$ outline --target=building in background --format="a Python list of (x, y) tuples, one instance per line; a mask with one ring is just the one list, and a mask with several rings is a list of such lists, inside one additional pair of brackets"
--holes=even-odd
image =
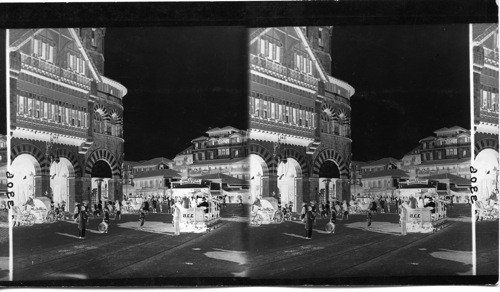
[[(122, 187), (123, 193), (128, 196), (132, 196), (136, 195), (138, 188), (143, 188), (144, 184), (141, 186), (137, 185), (136, 177), (137, 178), (139, 174), (143, 181), (147, 178), (154, 172), (154, 176), (159, 173), (154, 171), (172, 169), (174, 163), (173, 161), (163, 157), (158, 157), (147, 160), (143, 160), (138, 162), (132, 161), (123, 161), (122, 172), (123, 173), (122, 180)], [(175, 176), (180, 175), (176, 172), (166, 172), (167, 174), (171, 174)]]
[(193, 149), (194, 147), (195, 146), (191, 145), (176, 155), (173, 160), (174, 161), (173, 165), (172, 169), (173, 168), (181, 174), (183, 178), (187, 178), (188, 177), (188, 173), (189, 165), (193, 164)]
[(421, 145), (420, 147), (421, 163), (413, 166), (408, 166), (412, 174), (414, 169), (415, 177), (420, 178), (424, 178), (431, 175), (442, 174), (446, 173), (456, 175), (465, 178), (470, 178), (470, 170), (471, 144), (470, 131), (458, 126), (454, 126), (450, 128), (444, 128), (434, 131), (437, 136), (430, 136), (419, 141)]
[(171, 169), (164, 168), (158, 169), (139, 172), (134, 175), (134, 196), (151, 197), (165, 196), (169, 195), (168, 190), (170, 190), (172, 181), (177, 181), (181, 179), (181, 175), (176, 171)]
[(10, 107), (11, 159), (10, 171), (16, 175), (13, 179), (16, 205), (23, 205), (31, 194), (37, 197), (46, 196), (58, 203), (65, 200), (68, 210), (77, 201), (85, 200), (90, 201), (122, 199), (121, 168), (123, 156), (123, 98), (128, 90), (118, 82), (104, 76), (104, 28), (72, 28), (46, 29), (19, 29), (9, 30), (8, 36), (9, 56)]
[(252, 199), (274, 195), (284, 203), (293, 204), (295, 211), (299, 210), (302, 202), (311, 200), (322, 201), (335, 197), (348, 199), (350, 195), (349, 176), (349, 168), (351, 153), (350, 122), (351, 110), (350, 99), (354, 92), (354, 88), (345, 82), (331, 76), (331, 59), (330, 48), (332, 27), (277, 27), (252, 29), (250, 33), (249, 112), (249, 150)]
[(477, 194), (479, 199), (484, 201), (493, 196), (498, 198), (499, 188), (499, 124), (499, 71), (498, 24), (472, 24), (472, 39), (473, 61), (472, 65), (473, 75), (473, 100), (474, 122), (474, 160), (473, 165), (478, 171), (473, 175), (477, 178), (477, 182), (472, 184), (478, 188)]
[[(193, 145), (186, 153), (181, 155), (186, 162), (182, 168), (186, 169), (185, 174), (189, 177), (196, 177), (210, 174), (219, 173), (225, 174), (243, 180), (249, 180), (249, 164), (247, 156), (248, 152), (247, 145), (247, 132), (230, 126), (220, 128), (214, 128), (207, 131), (208, 136), (202, 136), (192, 140)], [(192, 164), (187, 157), (188, 152), (192, 152)], [(177, 165), (173, 168), (177, 170)]]

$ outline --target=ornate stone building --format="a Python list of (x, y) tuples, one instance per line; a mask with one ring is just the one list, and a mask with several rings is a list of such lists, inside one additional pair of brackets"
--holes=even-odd
[(478, 197), (483, 200), (489, 198), (493, 192), (498, 195), (499, 183), (498, 184), (499, 157), (499, 71), (498, 24), (472, 24), (472, 38), (473, 62), (472, 66), (473, 74), (473, 100), (474, 122), (474, 159), (473, 166), (477, 168), (478, 172), (473, 175), (477, 178), (477, 182), (473, 185), (478, 187)]
[[(345, 82), (331, 76), (331, 62), (330, 49), (331, 27), (281, 27), (254, 29), (250, 31), (250, 45), (249, 120), (250, 126), (248, 143), (251, 172), (251, 190), (253, 198), (276, 195), (283, 203), (291, 203), (298, 212), (302, 202), (311, 200), (322, 201), (333, 198), (344, 199), (350, 198), (349, 176), (349, 166), (351, 154), (350, 122), (351, 112), (350, 98), (354, 93), (354, 88)], [(327, 197), (323, 189), (327, 190), (333, 185), (333, 190)]]
[(105, 28), (72, 28), (50, 29), (16, 29), (8, 31), (9, 59), (9, 74), (11, 161), (10, 169), (16, 175), (13, 179), (16, 204), (23, 204), (29, 195), (48, 196), (56, 202), (66, 201), (68, 207), (81, 200), (120, 199), (122, 195), (121, 180), (121, 167), (123, 156), (123, 98), (128, 90), (119, 83), (104, 76), (104, 64), (103, 49)]

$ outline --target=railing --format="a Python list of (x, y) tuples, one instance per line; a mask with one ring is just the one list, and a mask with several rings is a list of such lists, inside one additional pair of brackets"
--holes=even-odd
[(36, 68), (47, 72), (58, 76), (60, 75), (60, 69), (59, 67), (55, 65), (38, 58), (33, 57), (23, 53), (21, 53), (21, 59), (22, 63), (23, 63)]
[(251, 54), (250, 59), (251, 64), (256, 65), (281, 75), (286, 78), (288, 77), (305, 83), (311, 85), (315, 87), (318, 85), (318, 80), (313, 76), (304, 73), (299, 71), (290, 69), (280, 64), (271, 61), (263, 57)]
[(486, 59), (490, 59), (498, 62), (499, 58), (499, 53), (495, 51), (485, 48), (484, 51), (484, 55)]
[(315, 86), (317, 86), (318, 82), (317, 79), (312, 76), (306, 74), (302, 72), (290, 69), (289, 70), (291, 79), (292, 78), (308, 84)]
[(41, 73), (50, 77), (54, 77), (53, 75), (65, 81), (70, 84), (71, 83), (66, 81), (74, 82), (78, 84), (83, 86), (90, 87), (91, 83), (91, 79), (71, 71), (62, 68), (39, 58), (28, 55), (24, 53), (21, 53), (21, 61), (23, 65), (29, 66), (37, 69), (43, 72)]
[(61, 68), (62, 73), (62, 77), (77, 83), (85, 85), (90, 87), (91, 81), (91, 79), (66, 69)]
[(286, 76), (287, 72), (287, 68), (284, 66), (268, 60), (265, 58), (251, 54), (251, 63), (272, 71), (282, 75)]

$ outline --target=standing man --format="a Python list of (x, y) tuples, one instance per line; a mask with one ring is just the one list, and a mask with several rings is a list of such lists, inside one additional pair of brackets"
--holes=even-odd
[(178, 202), (173, 206), (174, 208), (173, 218), (174, 228), (174, 234), (176, 235), (180, 235), (180, 229), (181, 211), (180, 206), (181, 206), (180, 202)]
[(304, 217), (306, 233), (306, 239), (311, 239), (312, 237), (312, 231), (314, 223), (315, 217), (315, 216), (313, 213), (312, 208), (311, 206), (307, 206), (307, 210)]
[(78, 223), (79, 235), (79, 239), (83, 239), (85, 238), (85, 234), (87, 222), (88, 217), (87, 216), (84, 205), (82, 206), (78, 215)]

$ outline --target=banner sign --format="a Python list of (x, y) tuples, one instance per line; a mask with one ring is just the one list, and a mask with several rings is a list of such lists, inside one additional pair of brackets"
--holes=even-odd
[(428, 179), (420, 179), (416, 178), (418, 179), (412, 179), (405, 181), (401, 181), (400, 184), (413, 185), (419, 184), (428, 185), (429, 181)]
[(184, 179), (181, 179), (180, 182), (181, 185), (188, 184), (196, 184), (201, 185), (202, 181), (202, 179), (188, 178)]

